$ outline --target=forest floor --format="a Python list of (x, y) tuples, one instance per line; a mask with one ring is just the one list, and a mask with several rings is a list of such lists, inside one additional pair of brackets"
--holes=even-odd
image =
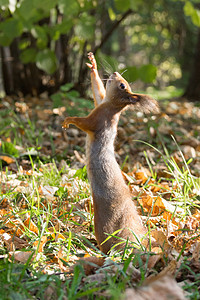
[[(39, 97), (4, 97), (0, 103), (0, 162), (1, 166), (0, 185), (1, 196), (0, 203), (0, 280), (3, 284), (0, 293), (0, 299), (123, 299), (155, 299), (170, 296), (176, 299), (200, 299), (200, 135), (200, 103), (189, 102), (184, 99), (160, 100), (161, 111), (158, 115), (148, 116), (129, 110), (121, 116), (116, 144), (116, 156), (144, 223), (148, 226), (151, 238), (156, 242), (146, 250), (141, 245), (138, 254), (133, 254), (133, 245), (128, 240), (122, 254), (113, 249), (108, 255), (103, 255), (98, 249), (95, 239), (93, 221), (93, 208), (85, 163), (85, 134), (73, 126), (64, 131), (61, 125), (67, 115), (87, 115), (93, 107), (92, 102), (80, 98), (74, 90), (68, 94), (68, 99), (61, 99), (59, 95), (52, 100), (44, 94)], [(61, 106), (56, 109), (54, 101), (61, 101)]]

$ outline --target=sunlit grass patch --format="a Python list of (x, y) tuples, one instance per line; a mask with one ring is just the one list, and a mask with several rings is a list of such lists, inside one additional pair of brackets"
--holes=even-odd
[[(148, 291), (148, 285), (144, 282), (149, 275), (158, 275), (169, 266), (174, 265), (170, 274), (183, 284), (191, 299), (198, 299), (199, 277), (199, 251), (198, 244), (200, 240), (199, 223), (199, 196), (200, 182), (198, 174), (194, 167), (198, 159), (198, 147), (196, 147), (196, 158), (186, 158), (179, 138), (176, 144), (172, 139), (170, 133), (176, 132), (178, 121), (174, 127), (174, 121), (165, 119), (164, 130), (167, 124), (169, 131), (161, 134), (162, 138), (162, 144), (158, 133), (161, 123), (154, 116), (149, 119), (142, 115), (138, 115), (136, 121), (132, 116), (127, 120), (121, 120), (126, 123), (127, 131), (123, 128), (119, 135), (118, 157), (130, 188), (133, 193), (133, 200), (139, 203), (138, 207), (143, 221), (152, 235), (147, 250), (143, 247), (135, 254), (132, 241), (122, 241), (125, 245), (121, 252), (113, 248), (109, 255), (103, 255), (98, 248), (95, 240), (93, 218), (93, 208), (86, 168), (80, 163), (75, 169), (71, 166), (78, 162), (73, 153), (73, 149), (82, 149), (77, 142), (79, 136), (79, 132), (64, 141), (63, 136), (57, 136), (52, 131), (51, 142), (46, 141), (46, 133), (41, 135), (42, 145), (30, 147), (38, 137), (37, 124), (33, 126), (26, 121), (22, 128), (31, 127), (27, 133), (33, 135), (29, 140), (27, 135), (17, 136), (13, 125), (6, 139), (15, 136), (10, 141), (14, 147), (20, 145), (26, 137), (28, 147), (24, 146), (25, 156), (21, 152), (19, 147), (19, 156), (15, 159), (18, 163), (17, 168), (12, 168), (9, 164), (1, 166), (0, 187), (1, 194), (0, 207), (0, 279), (3, 283), (3, 292), (12, 298), (14, 294), (25, 298), (54, 299), (60, 298), (77, 299), (84, 297), (88, 299), (104, 299), (109, 298), (118, 299), (126, 292), (127, 288), (136, 288), (141, 292), (143, 284)], [(55, 158), (49, 157), (42, 159), (43, 151), (51, 149)], [(136, 133), (149, 143), (133, 143)], [(57, 155), (59, 145), (65, 142), (66, 152)], [(71, 163), (61, 164), (63, 157)], [(66, 156), (71, 149), (70, 157)], [(69, 140), (73, 146), (69, 148)]]

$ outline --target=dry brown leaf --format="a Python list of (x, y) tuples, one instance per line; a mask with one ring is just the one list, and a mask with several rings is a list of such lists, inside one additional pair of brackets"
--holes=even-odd
[[(8, 211), (10, 208), (10, 206), (7, 198), (3, 198), (1, 201), (1, 206), (2, 208), (6, 208)], [(0, 216), (1, 214), (1, 209), (0, 211)]]
[(39, 120), (48, 121), (50, 117), (53, 113), (53, 111), (49, 109), (45, 109), (43, 110), (36, 110), (37, 115)]
[(168, 277), (174, 276), (175, 272), (176, 272), (178, 263), (177, 262), (176, 260), (171, 260), (170, 262), (159, 274), (155, 275), (151, 275), (147, 278), (146, 278), (144, 282), (146, 283), (144, 284), (147, 284), (155, 281), (159, 279), (164, 277), (165, 276), (170, 276)]
[[(147, 195), (142, 195), (138, 200), (139, 202), (145, 210), (145, 211), (150, 212), (151, 212), (151, 216), (157, 215), (161, 213), (166, 212), (166, 214), (170, 213), (170, 219), (171, 217), (171, 213), (174, 213), (175, 211), (178, 213), (183, 213), (184, 210), (181, 208), (177, 208), (177, 206), (175, 206), (168, 201), (164, 199), (159, 196), (153, 196), (146, 194)], [(167, 219), (169, 219), (168, 217)]]
[(35, 224), (30, 218), (29, 216), (24, 222), (24, 225), (31, 231), (37, 235), (38, 235), (39, 231), (37, 226)]
[(7, 209), (4, 208), (0, 210), (0, 216), (2, 219), (2, 217), (7, 215), (8, 213), (8, 209)]
[(51, 232), (51, 237), (56, 240), (54, 241), (56, 242), (60, 239), (64, 240), (67, 238), (60, 233), (57, 233), (53, 232), (52, 234)]
[[(128, 184), (134, 184), (135, 180), (132, 179), (131, 176), (126, 173), (122, 171), (121, 172), (125, 180)], [(132, 176), (132, 173), (131, 174)], [(134, 177), (135, 179), (135, 176)]]
[[(19, 251), (11, 252), (10, 250), (9, 255), (9, 256), (13, 258), (17, 261), (25, 264), (33, 253), (34, 252), (28, 251)], [(33, 260), (33, 257), (32, 258)]]
[(105, 281), (107, 276), (106, 275), (105, 273), (96, 273), (98, 274), (93, 274), (88, 276), (84, 278), (83, 277), (83, 282), (91, 283), (92, 282), (98, 282), (96, 283), (100, 284), (104, 281)]
[(79, 259), (78, 264), (84, 265), (83, 266), (86, 276), (93, 274), (96, 270), (104, 264), (105, 259), (101, 257), (89, 256), (90, 257), (86, 257)]
[(7, 233), (3, 233), (2, 238), (2, 239), (6, 245), (6, 246), (8, 250), (9, 251), (13, 251), (17, 249), (22, 249), (28, 246), (28, 243), (24, 240), (17, 237), (9, 234)]
[(156, 215), (162, 212), (165, 208), (165, 207), (162, 201), (161, 197), (153, 197), (149, 195), (144, 195), (146, 196), (143, 196), (138, 199), (139, 201), (139, 202), (145, 210), (145, 211), (150, 212), (151, 212), (151, 215)]
[(1, 229), (0, 230), (0, 235), (4, 234), (5, 232), (5, 230)]
[(16, 111), (21, 113), (24, 114), (27, 112), (28, 112), (29, 108), (28, 105), (24, 102), (15, 102), (16, 110)]
[(0, 160), (2, 160), (8, 164), (14, 163), (15, 161), (15, 159), (14, 159), (9, 156), (4, 155), (0, 155)]
[[(51, 282), (49, 286), (44, 290), (44, 294), (43, 299), (47, 300), (58, 299), (58, 288), (55, 282)], [(67, 295), (67, 291), (65, 290), (62, 295), (62, 300), (68, 300), (68, 299), (66, 295)], [(65, 287), (62, 288), (65, 289)]]
[(160, 192), (165, 191), (165, 193), (167, 189), (167, 191), (171, 191), (171, 189), (167, 183), (159, 183), (161, 184), (151, 186), (150, 189), (153, 193), (155, 193), (159, 191)]
[(199, 261), (200, 253), (200, 244), (198, 241), (196, 244), (195, 242), (194, 248), (192, 254), (192, 259), (195, 261)]
[(47, 186), (40, 186), (38, 190), (40, 194), (46, 197), (47, 199), (52, 200), (54, 199), (54, 196), (55, 192), (60, 188), (51, 186), (45, 185)]
[[(163, 260), (163, 255), (157, 254), (150, 256), (148, 260), (148, 269), (150, 270), (154, 268), (158, 261), (162, 260), (161, 259)], [(158, 246), (156, 250), (156, 248), (152, 248), (152, 252), (157, 253), (161, 253), (161, 250)]]
[(133, 289), (127, 289), (125, 292), (124, 299), (127, 300), (148, 300), (152, 299), (167, 300), (171, 299), (176, 300), (185, 300), (186, 298), (183, 291), (179, 286), (175, 280), (175, 279), (169, 276), (166, 275), (152, 282), (147, 285), (144, 285), (137, 290)]
[(198, 230), (198, 229), (200, 226), (200, 214), (199, 212), (191, 216), (188, 216), (184, 225), (184, 228), (187, 228), (192, 231), (196, 230), (194, 231)]
[(62, 272), (65, 272), (67, 269), (63, 262), (63, 261), (68, 262), (68, 261), (63, 255), (63, 246), (61, 246), (58, 252), (57, 257), (59, 266)]
[(170, 249), (171, 247), (171, 246), (168, 241), (167, 236), (160, 230), (152, 230), (151, 232), (151, 236), (154, 240), (154, 245), (156, 245), (156, 244), (166, 251)]
[(46, 236), (42, 236), (40, 240), (39, 241), (35, 241), (33, 244), (37, 249), (38, 247), (38, 252), (43, 252), (44, 248), (45, 245), (47, 241), (47, 237)]
[(134, 173), (135, 175), (136, 180), (141, 181), (142, 184), (144, 184), (147, 180), (150, 176), (151, 178), (151, 174), (149, 170), (143, 167), (142, 167), (139, 169)]

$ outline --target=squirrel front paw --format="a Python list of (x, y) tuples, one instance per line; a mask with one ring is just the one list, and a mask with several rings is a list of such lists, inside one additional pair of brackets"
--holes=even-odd
[(62, 125), (62, 129), (63, 128), (67, 129), (69, 126), (70, 122), (70, 118), (68, 117), (63, 121)]
[(97, 66), (95, 58), (93, 53), (91, 52), (89, 52), (88, 55), (88, 59), (90, 60), (91, 64), (87, 63), (86, 64), (92, 71), (97, 70)]

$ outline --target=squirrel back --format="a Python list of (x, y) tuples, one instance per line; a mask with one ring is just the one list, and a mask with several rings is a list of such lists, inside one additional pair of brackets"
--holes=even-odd
[(106, 253), (111, 249), (113, 245), (121, 241), (113, 236), (104, 243), (105, 239), (117, 231), (116, 236), (125, 240), (128, 239), (135, 242), (141, 241), (146, 232), (146, 230), (141, 221), (134, 204), (128, 187), (125, 183), (121, 170), (115, 158), (114, 149), (114, 142), (117, 132), (117, 126), (121, 112), (129, 106), (133, 106), (135, 109), (146, 112), (158, 112), (157, 102), (147, 95), (132, 93), (129, 85), (125, 79), (118, 73), (114, 72), (107, 82), (105, 91), (101, 80), (98, 75), (95, 59), (92, 54), (89, 54), (89, 58), (93, 64), (88, 66), (91, 68), (91, 78), (96, 108), (86, 117), (81, 118), (77, 117), (67, 117), (62, 126), (66, 128), (69, 124), (73, 124), (87, 133), (86, 153), (88, 177), (91, 185), (94, 207), (94, 217), (95, 233), (98, 244), (101, 250)]

